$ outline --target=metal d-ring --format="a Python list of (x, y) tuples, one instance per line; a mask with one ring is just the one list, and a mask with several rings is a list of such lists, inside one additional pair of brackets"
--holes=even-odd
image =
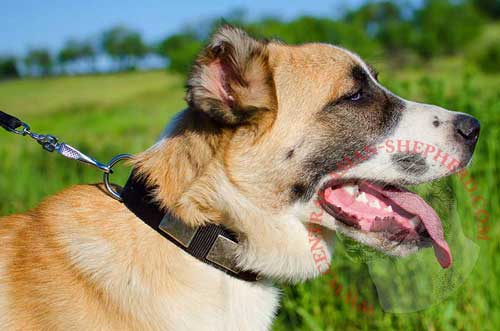
[(133, 158), (133, 156), (129, 154), (121, 154), (114, 157), (108, 162), (107, 167), (108, 167), (110, 171), (103, 174), (103, 180), (107, 191), (110, 196), (119, 201), (123, 201), (121, 196), (111, 185), (109, 181), (109, 176), (112, 171), (113, 166), (122, 160), (131, 159)]
[(22, 128), (21, 130), (9, 128), (7, 128), (7, 131), (23, 136), (29, 135), (30, 133), (30, 126), (27, 124), (23, 122), (21, 122), (21, 126)]

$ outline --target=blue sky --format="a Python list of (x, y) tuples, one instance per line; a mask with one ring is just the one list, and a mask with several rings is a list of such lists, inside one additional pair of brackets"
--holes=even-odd
[(23, 55), (30, 47), (48, 47), (54, 51), (61, 47), (66, 39), (72, 37), (83, 38), (96, 36), (104, 29), (117, 24), (125, 24), (142, 32), (147, 41), (155, 41), (180, 29), (188, 23), (195, 23), (204, 19), (219, 18), (236, 8), (246, 9), (249, 17), (258, 17), (264, 15), (271, 15), (285, 18), (291, 18), (301, 14), (308, 14), (326, 16), (334, 16), (343, 8), (359, 4), (362, 0), (299, 1), (287, 0), (272, 1), (268, 0), (238, 1), (225, 0), (219, 1), (204, 1), (116, 0), (45, 0), (0, 0), (0, 54)]

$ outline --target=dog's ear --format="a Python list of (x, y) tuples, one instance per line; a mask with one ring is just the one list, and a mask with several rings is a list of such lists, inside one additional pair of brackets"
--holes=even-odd
[(265, 42), (254, 39), (242, 30), (231, 26), (225, 25), (218, 29), (207, 46), (201, 53), (195, 63), (188, 82), (187, 101), (189, 106), (204, 112), (217, 121), (230, 125), (236, 125), (248, 122), (259, 112), (275, 108), (276, 100), (272, 74), (268, 64), (268, 54)]

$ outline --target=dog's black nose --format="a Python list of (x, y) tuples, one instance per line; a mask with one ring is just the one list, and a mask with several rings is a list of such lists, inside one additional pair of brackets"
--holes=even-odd
[(471, 116), (463, 114), (460, 114), (456, 116), (454, 123), (457, 135), (458, 135), (459, 139), (463, 140), (467, 145), (475, 145), (478, 139), (480, 130), (480, 122), (475, 118)]

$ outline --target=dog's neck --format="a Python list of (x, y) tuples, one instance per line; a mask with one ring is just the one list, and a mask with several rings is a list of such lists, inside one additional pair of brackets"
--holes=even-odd
[[(190, 226), (201, 226), (208, 223), (222, 224), (237, 233), (240, 238), (240, 246), (237, 253), (239, 265), (244, 269), (253, 271), (265, 276), (290, 281), (297, 281), (317, 276), (319, 271), (313, 260), (311, 237), (306, 225), (300, 220), (307, 219), (308, 211), (301, 206), (282, 213), (272, 214), (256, 205), (242, 193), (227, 175), (224, 166), (224, 149), (234, 131), (230, 128), (221, 128), (200, 112), (188, 109), (179, 114), (172, 122), (165, 137), (147, 151), (138, 156), (136, 166), (139, 173), (146, 178), (149, 185), (157, 187), (154, 195), (160, 205), (167, 208)], [(330, 260), (331, 243), (323, 238), (332, 238), (331, 232), (323, 229), (313, 235), (320, 238), (321, 243)]]
[[(170, 132), (152, 147), (137, 157), (136, 167), (138, 174), (146, 178), (149, 185), (158, 189), (153, 193), (161, 206), (167, 208), (190, 225), (199, 226), (209, 221), (209, 217), (201, 217), (196, 204), (185, 205), (181, 204), (184, 196), (189, 193), (191, 188), (206, 171), (210, 163), (214, 158), (222, 139), (222, 132), (216, 128), (204, 114), (187, 109), (181, 113), (182, 115), (174, 119), (175, 125), (171, 127)], [(218, 220), (221, 216), (210, 215), (212, 222)]]

